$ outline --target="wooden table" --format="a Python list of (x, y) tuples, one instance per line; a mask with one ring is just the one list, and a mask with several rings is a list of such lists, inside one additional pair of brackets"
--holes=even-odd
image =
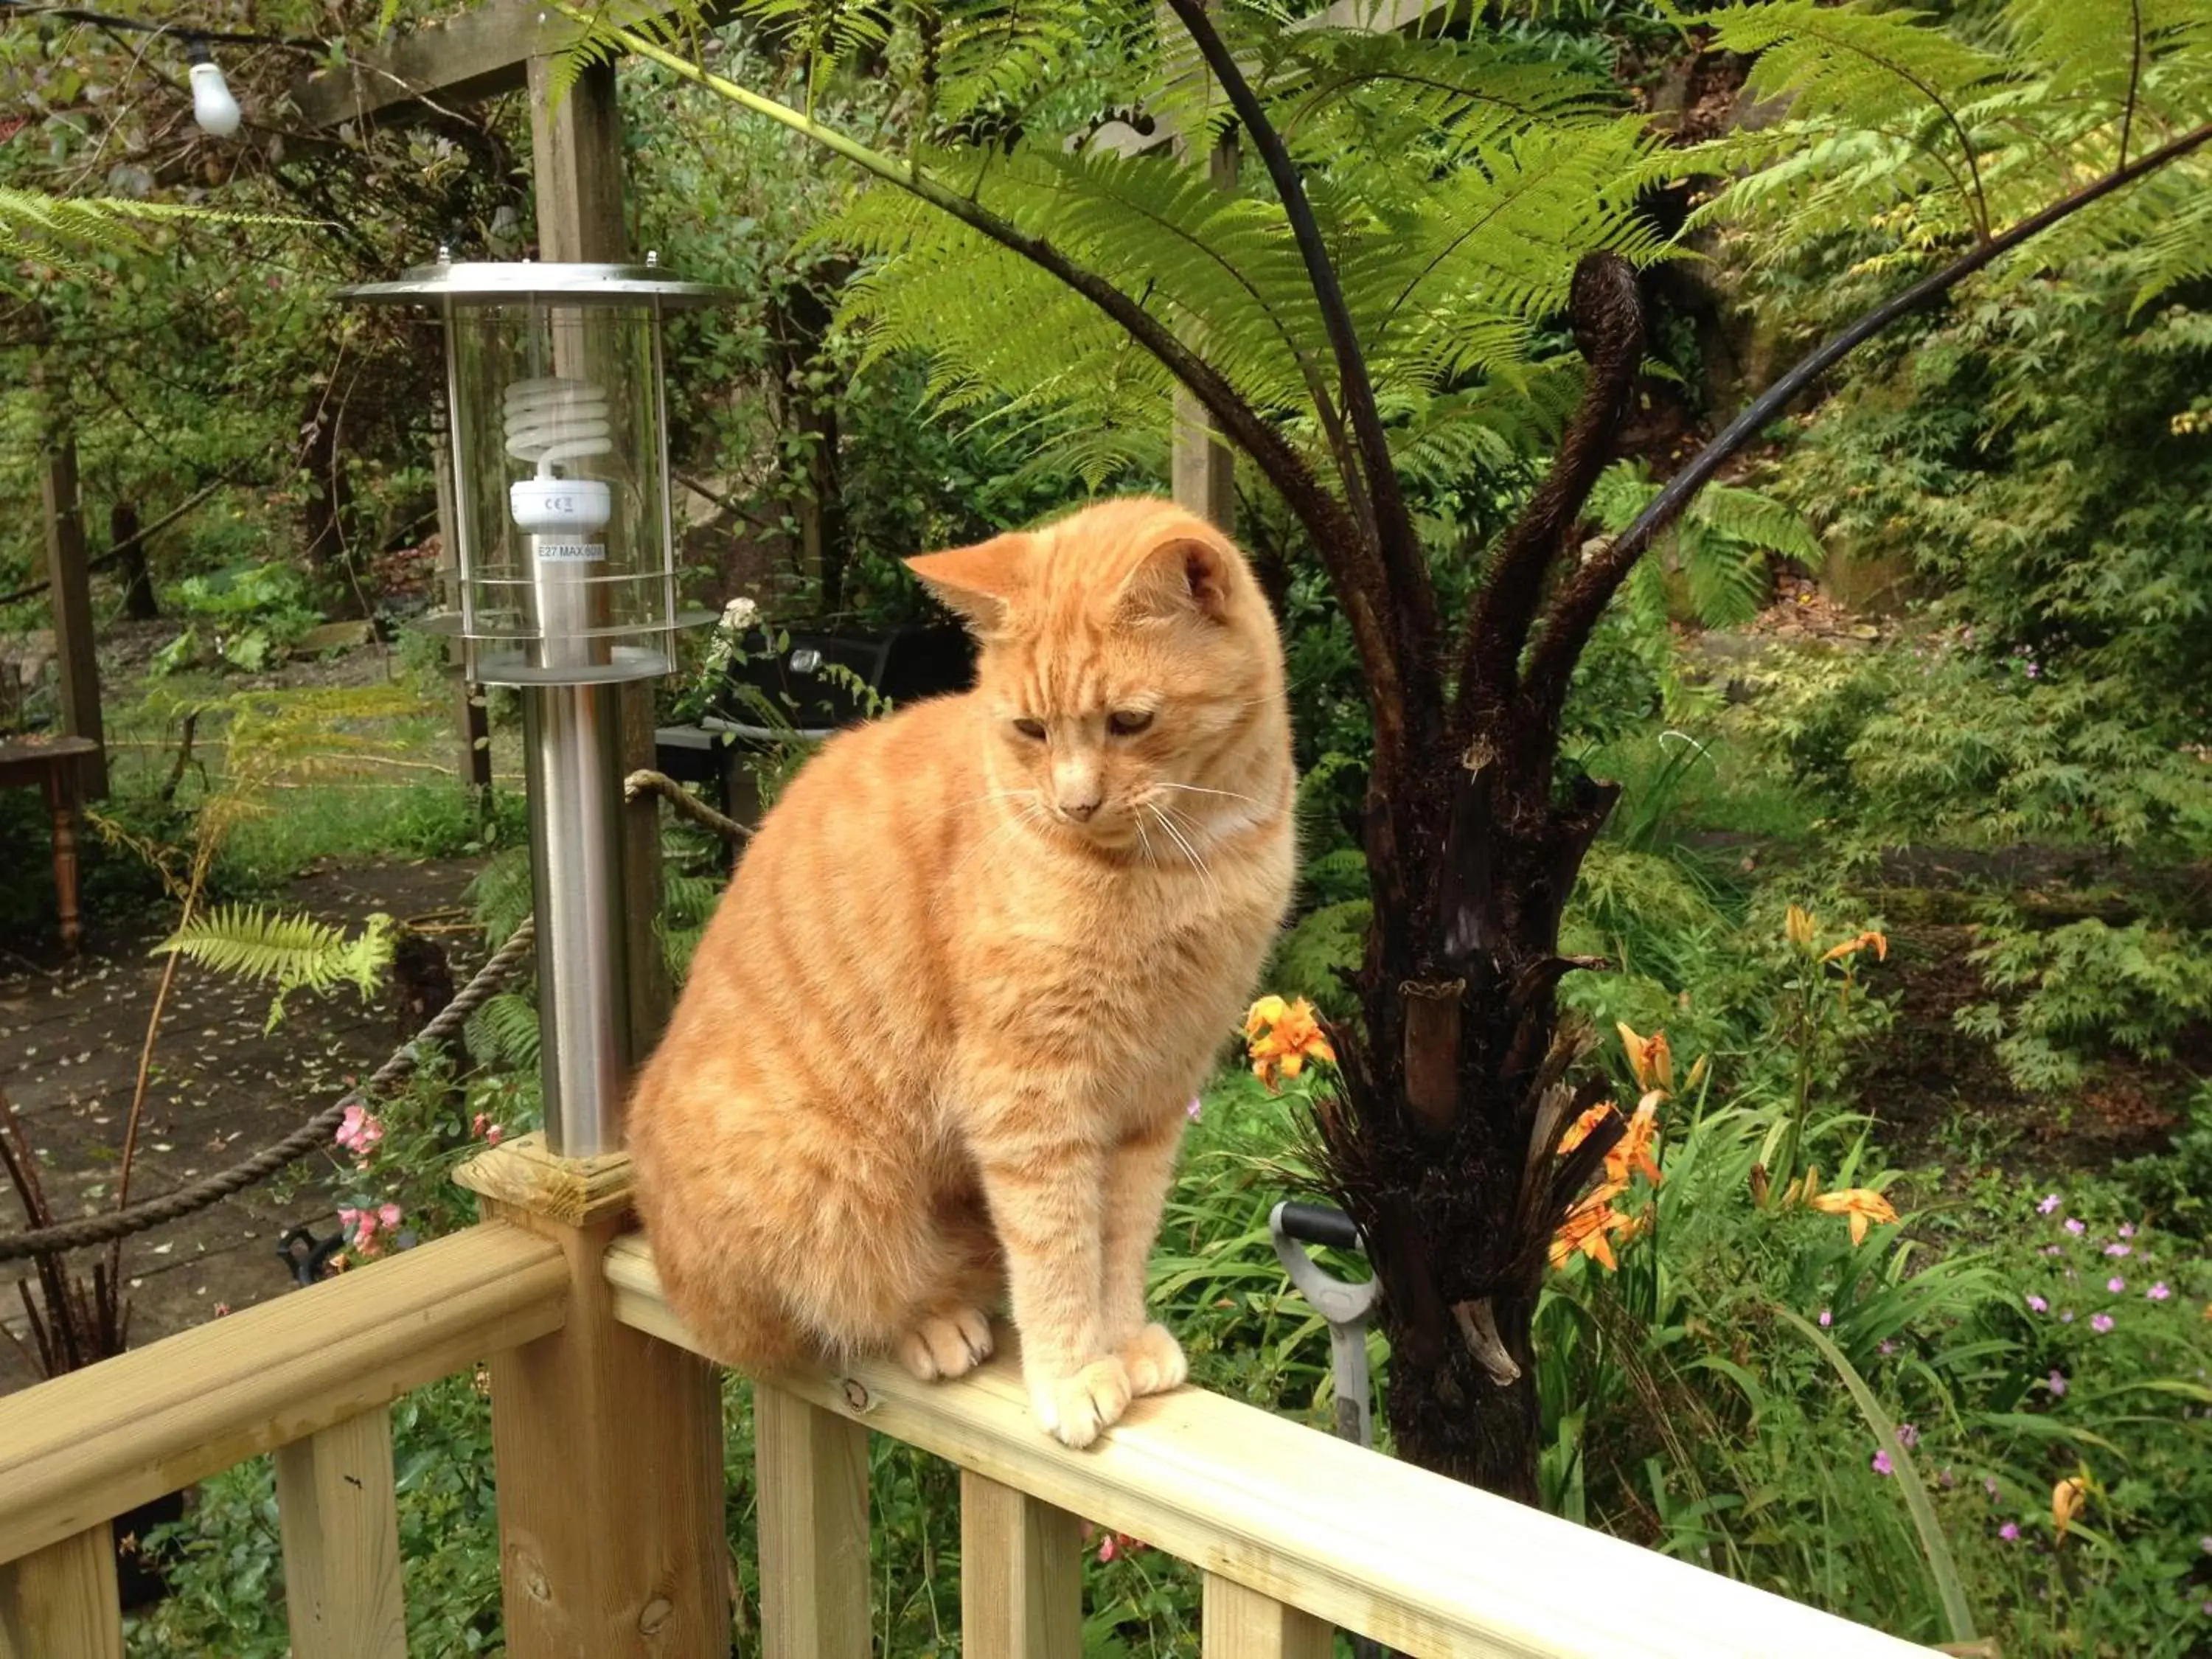
[(61, 939), (65, 951), (74, 954), (78, 946), (81, 931), (78, 902), (76, 830), (83, 757), (99, 754), (101, 745), (91, 739), (70, 736), (34, 737), (0, 739), (0, 787), (38, 785), (43, 788), (52, 817), (52, 851), (59, 908)]

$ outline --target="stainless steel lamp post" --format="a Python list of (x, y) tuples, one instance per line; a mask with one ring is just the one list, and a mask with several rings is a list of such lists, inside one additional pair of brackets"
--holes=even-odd
[(678, 611), (660, 322), (666, 310), (714, 302), (720, 290), (668, 278), (650, 255), (646, 264), (453, 263), (441, 250), (438, 260), (393, 281), (340, 289), (344, 300), (431, 308), (441, 317), (455, 510), (458, 605), (429, 623), (461, 638), (469, 682), (520, 687), (524, 716), (543, 1043), (542, 1073), (547, 1144), (556, 1155), (588, 1158), (617, 1148), (628, 1054), (617, 685), (671, 672), (675, 630), (712, 617)]

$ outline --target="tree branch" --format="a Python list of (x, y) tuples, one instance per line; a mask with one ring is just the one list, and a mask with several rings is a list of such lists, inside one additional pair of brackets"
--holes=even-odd
[(1570, 311), (1578, 346), (1591, 367), (1589, 385), (1568, 423), (1552, 470), (1498, 544), (1486, 580), (1474, 602), (1460, 677), (1453, 736), (1462, 749), (1475, 738), (1478, 722), (1502, 712), (1517, 690), (1520, 657), (1540, 603), (1546, 573), (1568, 538), (1612, 452), (1612, 440), (1644, 356), (1644, 308), (1632, 266), (1617, 254), (1596, 253), (1579, 261), (1571, 285)]
[(1844, 357), (1902, 318), (1936, 302), (1965, 278), (2074, 214), (2212, 141), (2212, 125), (2208, 123), (2053, 203), (2000, 234), (1980, 241), (1964, 255), (1867, 313), (1793, 366), (1668, 481), (1662, 489), (1605, 552), (1588, 562), (1562, 587), (1551, 607), (1529, 667), (1523, 697), (1523, 717), (1542, 723), (1547, 732), (1556, 726), (1574, 665), (1605, 606), (1635, 562), (1724, 465), (1757, 437), (1809, 385)]
[(1295, 164), (1241, 70), (1206, 13), (1205, 0), (1167, 0), (1226, 95), (1270, 173), (1304, 263), (1338, 364), (1340, 401), (1359, 451), (1387, 594), (1410, 655), (1402, 670), (1408, 678), (1430, 679), (1438, 622), (1432, 586), (1397, 478), (1395, 465), (1377, 408), (1368, 369), (1338, 277)]
[[(1328, 491), (1284, 437), (1253, 409), (1219, 373), (1124, 290), (973, 200), (781, 102), (705, 70), (633, 31), (619, 31), (624, 48), (798, 133), (884, 182), (909, 192), (1041, 269), (1100, 309), (1192, 392), (1231, 441), (1261, 468), (1309, 532), (1345, 611), (1370, 682), (1379, 738), (1396, 740), (1406, 702), (1400, 662), (1388, 620), (1375, 605), (1390, 592), (1375, 550), (1359, 533), (1343, 504)], [(581, 21), (585, 16), (564, 0), (549, 0), (553, 8)]]

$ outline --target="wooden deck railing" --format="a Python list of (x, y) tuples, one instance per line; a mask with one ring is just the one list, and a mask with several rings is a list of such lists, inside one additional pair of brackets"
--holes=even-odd
[[(471, 1172), (491, 1218), (472, 1230), (0, 1401), (0, 1659), (88, 1659), (122, 1653), (108, 1517), (261, 1451), (275, 1450), (295, 1659), (402, 1659), (406, 1652), (387, 1403), (408, 1388), (488, 1359), (491, 1368), (507, 1638), (514, 1659), (622, 1654), (720, 1659), (728, 1642), (718, 1388), (660, 1296), (648, 1246), (621, 1231), (622, 1161), (564, 1166), (526, 1146)], [(756, 1383), (762, 1652), (769, 1659), (861, 1659), (869, 1653), (867, 1436), (889, 1433), (961, 1467), (963, 1651), (967, 1659), (1073, 1659), (1081, 1652), (1082, 1520), (1139, 1536), (1202, 1569), (1207, 1659), (1328, 1659), (1334, 1626), (1428, 1656), (1814, 1656), (1862, 1659), (1923, 1649), (1419, 1470), (1227, 1399), (1191, 1389), (1140, 1403), (1094, 1449), (1071, 1453), (1036, 1429), (1011, 1355), (956, 1383), (921, 1385), (889, 1364)]]

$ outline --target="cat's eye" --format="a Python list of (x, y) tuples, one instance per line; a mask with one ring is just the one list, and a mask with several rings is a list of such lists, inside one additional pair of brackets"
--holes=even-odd
[(1143, 710), (1117, 710), (1109, 714), (1108, 723), (1109, 731), (1116, 736), (1132, 736), (1145, 731), (1154, 722), (1153, 712)]
[(1012, 723), (1016, 731), (1024, 737), (1033, 741), (1042, 741), (1048, 733), (1043, 721), (1032, 718), (1024, 717), (1015, 720)]

